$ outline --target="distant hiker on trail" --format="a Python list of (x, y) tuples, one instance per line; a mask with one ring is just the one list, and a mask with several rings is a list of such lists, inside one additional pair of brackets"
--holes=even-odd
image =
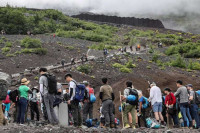
[(136, 51), (140, 51), (140, 50), (141, 47), (139, 43), (136, 47)]
[(29, 31), (27, 31), (27, 35), (29, 35), (30, 37), (31, 33), (30, 31)]
[(163, 47), (162, 42), (159, 42), (158, 44), (158, 48), (162, 48)]
[(133, 50), (133, 46), (131, 44), (130, 49), (132, 53)]
[(176, 98), (173, 93), (172, 93), (170, 88), (165, 88), (164, 93), (166, 94), (165, 99), (165, 104), (167, 108), (167, 115), (170, 115), (172, 117), (174, 125), (173, 127), (175, 128), (179, 128), (178, 114), (176, 108)]
[(84, 56), (85, 55), (81, 56), (81, 63), (84, 64)]
[(124, 46), (123, 50), (126, 54), (127, 51), (126, 46), (125, 48)]
[[(124, 91), (124, 95), (120, 96), (122, 97), (122, 100), (126, 100), (126, 103), (125, 108), (123, 113), (123, 117), (125, 128), (124, 126), (125, 130), (127, 128), (133, 127), (131, 128), (133, 129), (137, 128), (135, 127), (136, 125), (136, 107), (138, 104), (138, 93), (136, 89), (132, 88), (133, 85), (131, 81), (127, 81), (126, 83), (126, 87), (127, 87)], [(128, 123), (128, 114), (130, 111), (132, 118), (132, 124), (131, 127)], [(136, 99), (132, 99), (130, 101), (129, 98), (127, 97), (132, 96)]]
[(162, 114), (162, 94), (160, 88), (156, 86), (157, 85), (153, 82), (150, 86), (151, 87), (150, 91), (150, 95), (149, 100), (151, 103), (155, 117), (155, 119), (158, 121), (156, 122), (160, 122), (161, 120), (161, 124), (164, 125), (165, 125), (165, 124)]
[[(194, 123), (196, 122), (196, 129), (200, 128), (200, 124), (199, 113), (198, 107), (199, 109), (197, 102), (198, 104), (198, 100), (196, 95), (199, 95), (194, 91), (193, 86), (192, 84), (188, 84), (187, 87), (189, 89), (190, 93), (190, 98), (189, 96), (190, 104), (190, 111), (193, 122)], [(193, 127), (195, 127), (195, 126), (193, 123)]]
[(102, 102), (102, 112), (105, 118), (105, 127), (109, 127), (114, 128), (115, 124), (114, 126), (114, 121), (115, 117), (114, 119), (113, 108), (113, 101), (115, 97), (114, 96), (113, 89), (108, 84), (107, 78), (102, 78), (102, 81), (104, 85), (100, 87), (100, 92), (99, 96)]
[(61, 64), (64, 69), (65, 62), (64, 58), (63, 60), (62, 58), (61, 63)]
[(70, 105), (72, 111), (72, 115), (74, 120), (74, 125), (75, 127), (79, 127), (82, 126), (81, 113), (81, 111), (79, 107), (79, 103), (80, 101), (76, 99), (76, 97), (78, 93), (76, 93), (77, 87), (77, 82), (73, 79), (71, 74), (67, 74), (65, 75), (65, 79), (69, 84), (69, 90), (70, 96), (70, 100), (67, 101), (68, 105)]
[(32, 93), (28, 86), (27, 85), (31, 82), (29, 81), (25, 78), (24, 77), (21, 81), (21, 86), (19, 88), (19, 96), (18, 109), (19, 107), (18, 114), (17, 123), (21, 125), (24, 125), (25, 117), (25, 115), (27, 107), (28, 101), (28, 93)]
[(91, 95), (94, 95), (94, 90), (95, 89), (91, 88), (90, 84), (86, 81), (83, 81), (84, 84), (86, 88), (85, 99), (84, 98), (83, 113), (83, 125), (86, 126), (86, 121), (88, 117), (89, 114), (89, 119), (93, 119), (93, 103), (95, 102), (91, 101), (92, 99), (91, 100)]
[[(55, 95), (57, 92), (57, 82), (54, 76), (51, 75), (47, 73), (47, 69), (45, 68), (40, 68), (40, 70), (39, 71), (41, 76), (39, 80), (40, 88), (41, 97), (44, 101), (44, 105), (46, 109), (46, 112), (48, 117), (49, 123), (55, 125), (53, 124), (58, 124), (58, 119), (55, 114), (53, 107), (54, 99)], [(45, 113), (45, 110), (43, 110), (44, 111)]]
[(55, 99), (53, 104), (54, 110), (56, 114), (57, 118), (59, 115), (59, 104), (62, 103), (63, 95), (63, 89), (64, 91), (62, 84), (61, 83), (57, 83), (57, 92), (55, 96)]
[(9, 121), (9, 112), (11, 104), (11, 100), (10, 99), (9, 94), (11, 91), (12, 90), (8, 90), (7, 93), (6, 99), (1, 102), (3, 102), (3, 106), (5, 106), (5, 114), (4, 112), (5, 119), (8, 119)]
[(176, 84), (178, 88), (178, 90), (176, 91), (174, 95), (176, 96), (174, 97), (179, 97), (180, 99), (180, 109), (184, 122), (184, 127), (187, 127), (187, 118), (189, 121), (189, 127), (192, 128), (192, 120), (189, 109), (189, 102), (188, 104), (189, 100), (189, 93), (186, 87), (184, 85), (183, 87), (183, 82), (180, 80), (179, 79), (176, 83)]
[(1, 30), (1, 34), (3, 35), (7, 34), (5, 32), (5, 30)]
[(104, 48), (103, 53), (105, 58), (108, 54), (108, 49)]
[(71, 65), (75, 65), (76, 63), (75, 62), (75, 58), (71, 58)]
[(39, 91), (37, 87), (33, 87), (32, 90), (32, 94), (29, 95), (30, 106), (31, 114), (31, 119), (33, 122), (34, 118), (36, 112), (36, 116), (38, 122), (40, 118), (39, 108), (38, 107), (39, 102), (37, 97), (37, 93), (39, 93)]

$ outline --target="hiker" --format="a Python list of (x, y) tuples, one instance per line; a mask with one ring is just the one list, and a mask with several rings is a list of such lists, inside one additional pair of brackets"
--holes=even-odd
[(86, 95), (84, 100), (83, 111), (83, 125), (86, 126), (86, 121), (89, 114), (89, 119), (93, 119), (93, 103), (90, 99), (90, 96), (93, 95), (94, 95), (94, 90), (95, 89), (91, 88), (90, 84), (86, 81), (83, 81), (84, 84), (86, 88)]
[(174, 125), (173, 127), (175, 128), (179, 128), (179, 124), (176, 108), (176, 98), (173, 93), (172, 93), (170, 88), (165, 88), (164, 91), (165, 95), (166, 93), (165, 100), (165, 104), (167, 108), (167, 114), (168, 116), (166, 117), (169, 117), (169, 114), (172, 118), (174, 123)]
[(141, 122), (140, 117), (144, 122), (146, 127), (146, 108), (148, 108), (148, 105), (149, 103), (146, 97), (144, 97), (141, 90), (139, 90), (138, 93), (138, 100), (139, 98), (138, 107), (138, 112), (136, 116), (136, 127), (138, 123), (139, 128), (140, 126), (141, 128)]
[(63, 60), (62, 58), (61, 63), (61, 64), (64, 69), (65, 62), (64, 58)]
[(160, 88), (156, 86), (157, 85), (153, 82), (150, 86), (151, 87), (150, 91), (150, 95), (149, 100), (151, 103), (155, 117), (155, 119), (158, 121), (156, 122), (160, 122), (161, 120), (161, 124), (164, 125), (165, 125), (165, 124), (162, 114), (162, 94)]
[(2, 101), (3, 105), (4, 107), (5, 105), (5, 114), (4, 112), (5, 119), (8, 119), (9, 121), (9, 112), (11, 104), (11, 101), (9, 95), (11, 91), (12, 90), (8, 90), (7, 93), (6, 99)]
[(73, 79), (71, 74), (67, 74), (65, 75), (65, 79), (69, 84), (69, 88), (70, 100), (67, 101), (68, 105), (70, 105), (71, 109), (74, 122), (74, 126), (77, 127), (78, 127), (82, 126), (81, 113), (81, 111), (79, 107), (79, 102), (81, 102), (75, 99), (76, 94), (76, 90), (77, 84), (75, 80)]
[(38, 122), (40, 117), (38, 105), (39, 104), (37, 96), (37, 93), (39, 93), (39, 91), (37, 87), (33, 87), (32, 90), (32, 94), (29, 95), (30, 106), (31, 114), (31, 118), (32, 122), (34, 119), (34, 115), (36, 112), (36, 116)]
[(132, 53), (133, 50), (133, 46), (131, 44), (130, 49)]
[(50, 124), (57, 125), (58, 123), (58, 119), (55, 114), (53, 107), (54, 100), (55, 94), (57, 91), (57, 84), (56, 79), (55, 79), (50, 75), (47, 73), (47, 69), (45, 68), (40, 68), (39, 72), (41, 76), (39, 80), (40, 88), (41, 97), (44, 103), (43, 107), (44, 105), (46, 109), (47, 110), (43, 110), (44, 112), (46, 111), (48, 118), (48, 122), (49, 120)]
[(102, 112), (105, 118), (105, 127), (109, 127), (114, 128), (114, 120), (113, 107), (114, 95), (112, 87), (108, 85), (108, 79), (106, 78), (102, 78), (102, 82), (104, 85), (100, 87), (100, 92), (99, 96), (102, 102)]
[[(136, 113), (136, 107), (138, 104), (138, 93), (136, 89), (132, 88), (133, 85), (131, 81), (127, 81), (126, 83), (126, 87), (127, 87), (124, 91), (124, 95), (120, 96), (122, 97), (122, 100), (126, 100), (126, 103), (125, 108), (123, 114), (123, 118), (125, 127), (123, 128), (130, 128), (130, 125), (128, 123), (128, 114), (130, 111), (132, 118), (132, 129), (135, 129), (136, 127), (135, 128), (136, 124), (136, 117), (135, 119)], [(128, 96), (129, 96), (131, 95), (135, 96), (135, 100), (134, 101), (130, 101), (128, 98)]]
[(5, 32), (5, 30), (1, 30), (1, 34), (3, 35), (7, 34)]
[(84, 64), (84, 56), (85, 55), (81, 56), (81, 63)]
[(140, 50), (141, 47), (139, 43), (136, 47), (136, 51), (140, 51)]
[[(196, 94), (196, 93), (193, 88), (193, 85), (192, 84), (188, 84), (187, 87), (190, 91), (190, 98), (189, 96), (190, 104), (190, 111), (193, 122), (193, 123), (196, 122), (196, 129), (200, 128), (200, 122), (198, 109), (197, 100), (199, 100), (195, 98), (198, 98), (195, 96), (199, 94)], [(195, 127), (194, 123), (193, 126), (194, 127)]]
[(27, 109), (28, 99), (28, 93), (32, 93), (28, 86), (27, 85), (31, 82), (29, 81), (25, 78), (24, 77), (21, 81), (21, 86), (19, 88), (19, 95), (18, 110), (19, 108), (18, 112), (17, 123), (21, 125), (24, 125), (26, 109)]
[(158, 44), (158, 48), (162, 48), (163, 47), (162, 42), (159, 42)]
[(187, 118), (189, 121), (189, 127), (192, 128), (192, 120), (189, 110), (189, 102), (188, 104), (189, 100), (189, 94), (187, 89), (184, 85), (183, 87), (183, 82), (180, 80), (179, 79), (176, 83), (176, 84), (178, 88), (179, 89), (175, 92), (174, 96), (177, 97), (181, 98), (180, 99), (179, 104), (180, 102), (180, 109), (184, 122), (184, 127), (188, 128), (187, 127)]
[(57, 94), (55, 95), (55, 99), (53, 104), (54, 110), (56, 114), (57, 117), (59, 117), (59, 104), (62, 103), (63, 95), (63, 87), (61, 83), (57, 83)]
[(75, 58), (71, 58), (71, 65), (75, 65), (76, 63), (75, 62)]

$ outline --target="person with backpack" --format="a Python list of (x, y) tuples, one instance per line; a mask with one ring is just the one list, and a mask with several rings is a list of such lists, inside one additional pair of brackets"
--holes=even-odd
[(54, 76), (47, 73), (47, 69), (45, 68), (40, 68), (39, 72), (41, 76), (39, 80), (40, 88), (41, 97), (44, 102), (44, 105), (42, 106), (45, 106), (46, 110), (42, 110), (45, 112), (46, 111), (48, 119), (48, 121), (51, 123), (49, 124), (57, 125), (59, 123), (58, 119), (55, 114), (53, 107), (53, 104), (55, 99), (55, 95), (57, 92), (57, 82), (55, 77)]
[(22, 79), (21, 80), (21, 86), (19, 88), (19, 95), (18, 110), (19, 108), (18, 112), (17, 123), (21, 125), (24, 125), (25, 118), (25, 114), (27, 109), (28, 99), (28, 93), (32, 93), (28, 86), (27, 85), (31, 82), (29, 81), (25, 78), (24, 78)]
[[(196, 122), (196, 129), (200, 128), (200, 122), (198, 110), (198, 105), (200, 102), (197, 96), (199, 95), (194, 91), (193, 86), (192, 84), (188, 84), (187, 87), (190, 91), (190, 97), (189, 95), (190, 105), (190, 111), (192, 119), (192, 120)], [(192, 126), (195, 127), (195, 125)]]
[(192, 128), (192, 120), (189, 109), (189, 93), (186, 87), (184, 85), (183, 87), (183, 82), (180, 80), (179, 79), (176, 83), (176, 84), (178, 88), (179, 89), (175, 92), (174, 96), (177, 97), (179, 97), (180, 101), (179, 100), (180, 105), (180, 109), (184, 122), (184, 127), (187, 128), (187, 118), (189, 121), (189, 127)]
[(95, 96), (94, 95), (94, 89), (92, 88), (91, 87), (87, 81), (83, 81), (84, 84), (86, 88), (85, 99), (84, 98), (83, 113), (83, 125), (86, 126), (86, 121), (89, 114), (89, 119), (93, 119), (93, 103), (96, 101), (91, 101), (92, 99), (91, 100), (91, 95)]
[(9, 95), (11, 91), (12, 90), (8, 90), (7, 93), (6, 99), (4, 101), (3, 99), (3, 104), (5, 107), (5, 114), (4, 112), (5, 119), (9, 119), (9, 112), (11, 104), (11, 101)]
[(160, 122), (161, 120), (161, 124), (164, 125), (165, 125), (164, 119), (162, 113), (162, 94), (160, 88), (156, 86), (157, 85), (153, 82), (150, 86), (151, 87), (150, 91), (150, 95), (149, 100), (151, 103), (155, 117), (155, 119), (158, 121), (156, 122)]
[(102, 112), (105, 118), (105, 126), (103, 127), (107, 128), (109, 127), (114, 128), (115, 124), (114, 126), (114, 121), (115, 117), (114, 119), (113, 108), (113, 102), (115, 97), (114, 96), (113, 90), (111, 86), (109, 85), (108, 84), (108, 79), (106, 78), (102, 78), (102, 82), (104, 85), (100, 87), (100, 91), (99, 96), (102, 102)]
[[(136, 127), (135, 128), (136, 124), (136, 107), (138, 104), (138, 93), (136, 89), (132, 88), (133, 85), (131, 81), (127, 81), (126, 84), (127, 88), (124, 91), (124, 95), (121, 96), (123, 101), (126, 100), (126, 103), (125, 108), (123, 114), (123, 118), (125, 127), (123, 128), (130, 128), (130, 125), (128, 123), (128, 115), (130, 111), (132, 118), (132, 129), (135, 129)], [(132, 99), (129, 100), (129, 96), (134, 96), (134, 99), (130, 100)]]
[(177, 114), (176, 105), (176, 98), (173, 93), (172, 93), (170, 88), (165, 88), (164, 91), (165, 95), (166, 93), (165, 101), (166, 102), (164, 102), (167, 108), (167, 115), (170, 115), (172, 117), (174, 124), (173, 128), (174, 127), (175, 128), (179, 128), (179, 123)]
[[(81, 127), (82, 125), (81, 115), (81, 111), (79, 106), (79, 102), (84, 102), (81, 100), (83, 100), (85, 92), (85, 90), (80, 87), (84, 87), (79, 85), (78, 85), (76, 81), (73, 79), (71, 74), (67, 74), (65, 75), (65, 79), (69, 84), (69, 88), (70, 100), (67, 101), (68, 105), (70, 105), (71, 109), (74, 122), (74, 126), (77, 127)], [(83, 98), (82, 96), (83, 93)]]
[(36, 116), (37, 120), (38, 121), (39, 121), (40, 115), (38, 106), (39, 102), (38, 103), (37, 93), (39, 93), (39, 91), (37, 87), (33, 87), (32, 90), (32, 94), (29, 95), (30, 106), (31, 114), (31, 118), (32, 122), (34, 119), (34, 115), (36, 112), (36, 114), (37, 118)]

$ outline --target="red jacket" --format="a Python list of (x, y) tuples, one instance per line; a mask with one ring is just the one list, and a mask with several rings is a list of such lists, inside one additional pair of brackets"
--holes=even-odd
[(176, 98), (173, 93), (169, 92), (171, 93), (168, 95), (166, 95), (165, 102), (165, 104), (171, 105), (174, 104), (172, 105), (176, 104)]

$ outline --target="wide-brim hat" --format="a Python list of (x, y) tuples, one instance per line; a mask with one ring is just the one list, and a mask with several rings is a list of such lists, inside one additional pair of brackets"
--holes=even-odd
[(21, 85), (26, 85), (30, 83), (30, 81), (25, 78), (24, 78), (22, 79), (21, 80)]
[(34, 88), (37, 92), (38, 94), (39, 91), (38, 86), (34, 86), (32, 89), (33, 92)]

